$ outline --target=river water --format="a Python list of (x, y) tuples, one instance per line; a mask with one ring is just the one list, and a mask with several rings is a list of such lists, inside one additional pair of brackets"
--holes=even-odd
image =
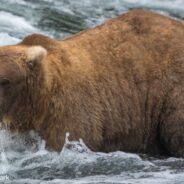
[[(93, 183), (104, 184), (184, 184), (184, 159), (176, 158), (156, 158), (146, 155), (142, 155), (120, 152), (115, 152), (106, 154), (93, 152), (88, 149), (82, 141), (70, 142), (67, 136), (65, 145), (60, 153), (49, 151), (45, 149), (45, 142), (34, 132), (24, 135), (11, 134), (6, 130), (0, 130), (0, 183), (7, 184), (95, 184)], [(45, 34), (55, 38), (63, 38), (79, 31), (99, 24), (110, 18), (125, 12), (132, 8), (141, 7), (148, 9), (180, 19), (184, 19), (184, 0), (156, 0), (152, 1), (148, 0), (0, 0), (0, 45), (5, 45), (14, 44), (18, 42), (27, 35), (35, 32)]]

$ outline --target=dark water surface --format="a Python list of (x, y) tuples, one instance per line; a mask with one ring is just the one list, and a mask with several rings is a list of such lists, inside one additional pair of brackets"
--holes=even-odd
[[(82, 141), (76, 142), (71, 142), (66, 139), (66, 143), (61, 153), (51, 152), (45, 149), (45, 142), (38, 137), (33, 131), (28, 135), (13, 135), (4, 130), (0, 130), (0, 183), (13, 184), (81, 184), (90, 184), (94, 183), (103, 184), (110, 184), (114, 183), (119, 184), (184, 184), (184, 159), (172, 158), (154, 158), (147, 155), (140, 155), (121, 152), (116, 152), (107, 154), (91, 152)], [(184, 19), (184, 0), (157, 0), (153, 1), (147, 0), (0, 0), (0, 45), (5, 45), (17, 43), (24, 37), (29, 34), (37, 32), (42, 33), (57, 38), (62, 38), (66, 36), (99, 24), (110, 18), (125, 12), (132, 8), (141, 7), (148, 9), (180, 19)], [(10, 179), (6, 181), (3, 179)], [(70, 148), (68, 149), (68, 143)]]

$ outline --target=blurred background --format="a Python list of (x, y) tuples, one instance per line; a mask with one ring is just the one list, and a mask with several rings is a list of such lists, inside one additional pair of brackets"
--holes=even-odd
[(147, 0), (0, 0), (0, 45), (17, 42), (20, 38), (21, 39), (27, 35), (32, 33), (39, 32), (53, 37), (62, 39), (64, 36), (72, 34), (84, 29), (95, 26), (103, 22), (107, 19), (114, 17), (129, 10), (133, 8), (143, 8), (152, 10), (160, 13), (169, 15), (180, 19), (184, 19), (184, 0), (153, 0), (155, 1)]

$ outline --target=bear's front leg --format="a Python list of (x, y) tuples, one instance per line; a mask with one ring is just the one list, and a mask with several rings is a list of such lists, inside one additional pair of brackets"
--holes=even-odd
[(181, 88), (179, 89), (175, 89), (173, 92), (166, 105), (167, 108), (163, 114), (164, 114), (161, 122), (160, 123), (160, 139), (161, 143), (165, 150), (169, 155), (170, 156), (180, 157), (184, 157), (184, 90), (181, 90)]

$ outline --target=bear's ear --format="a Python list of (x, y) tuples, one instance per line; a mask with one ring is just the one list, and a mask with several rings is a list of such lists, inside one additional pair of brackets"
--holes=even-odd
[(27, 63), (29, 68), (32, 69), (43, 60), (43, 59), (47, 54), (47, 50), (40, 46), (33, 46), (29, 47), (26, 54), (27, 54)]

